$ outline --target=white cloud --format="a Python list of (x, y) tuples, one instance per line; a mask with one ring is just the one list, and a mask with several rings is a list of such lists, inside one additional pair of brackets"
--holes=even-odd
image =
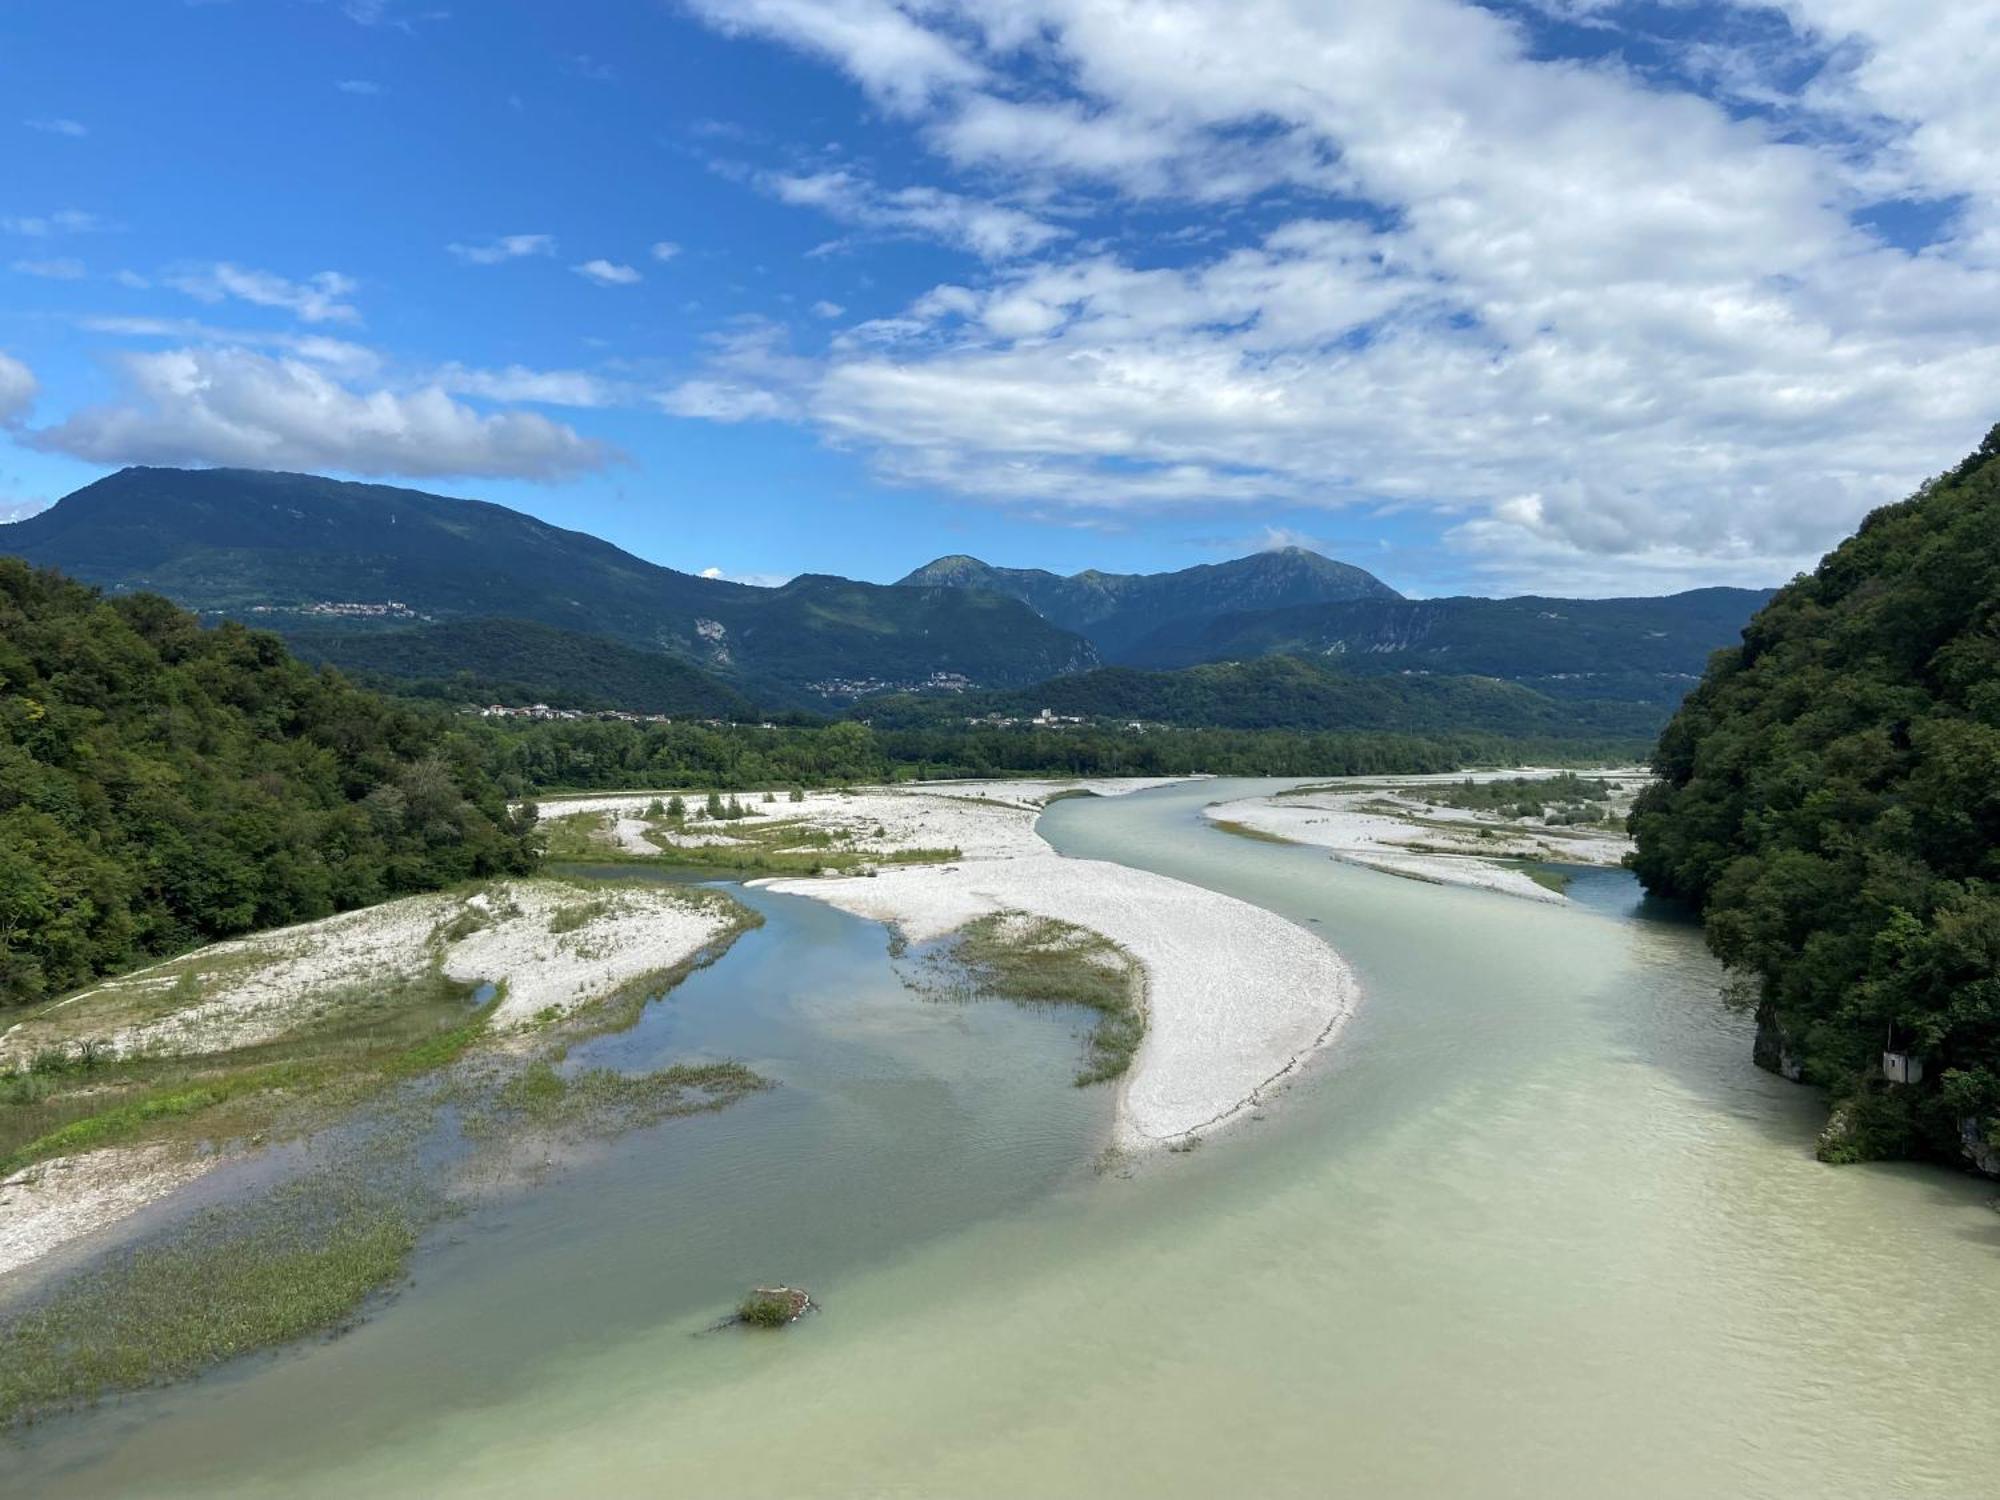
[(682, 382), (655, 396), (655, 404), (668, 415), (733, 424), (747, 421), (784, 419), (796, 415), (794, 405), (779, 393), (736, 382), (697, 378)]
[(297, 282), (267, 271), (243, 268), (224, 261), (210, 265), (175, 269), (162, 278), (170, 285), (204, 303), (217, 303), (233, 298), (257, 305), (286, 309), (307, 323), (358, 321), (358, 310), (342, 299), (352, 294), (358, 285), (353, 279), (334, 271), (323, 271)]
[(496, 264), (511, 260), (552, 254), (556, 247), (555, 237), (547, 234), (515, 234), (502, 236), (483, 243), (452, 243), (446, 247), (449, 253), (466, 263), (480, 265)]
[(431, 378), (445, 391), (496, 401), (588, 408), (611, 406), (624, 398), (620, 388), (596, 374), (575, 370), (535, 370), (515, 364), (501, 369), (476, 369), (454, 363), (441, 367)]
[(967, 57), (951, 39), (922, 25), (891, 0), (688, 0), (692, 9), (726, 32), (753, 33), (785, 40), (836, 61), (877, 97), (900, 109), (917, 109), (941, 91), (977, 83), (985, 70)]
[(335, 82), (334, 87), (339, 91), (354, 96), (377, 96), (384, 92), (382, 86), (374, 81), (358, 79), (343, 79)]
[(12, 262), (10, 269), (17, 273), (45, 279), (64, 280), (75, 280), (84, 278), (87, 274), (87, 269), (81, 260), (64, 257), (48, 259), (23, 259)]
[(597, 258), (570, 267), (575, 273), (600, 285), (608, 286), (636, 284), (643, 279), (640, 271), (628, 265), (612, 262), (603, 258)]
[(348, 19), (364, 26), (385, 26), (413, 34), (419, 25), (449, 19), (450, 11), (439, 8), (410, 9), (394, 0), (342, 0), (340, 10)]
[(827, 300), (822, 299), (813, 303), (810, 310), (814, 316), (824, 319), (837, 319), (843, 315), (846, 309), (840, 304)]
[(304, 334), (279, 331), (219, 328), (192, 319), (98, 315), (80, 319), (78, 325), (89, 331), (125, 338), (163, 339), (180, 343), (195, 342), (214, 346), (276, 349), (321, 366), (343, 379), (372, 378), (384, 364), (380, 354), (365, 346), (319, 334)]
[(710, 337), (705, 372), (653, 395), (653, 404), (669, 415), (728, 423), (792, 419), (802, 415), (801, 397), (820, 367), (814, 362), (789, 352), (787, 329), (761, 319), (746, 319), (726, 332)]
[(66, 209), (43, 215), (0, 217), (0, 230), (17, 235), (39, 238), (68, 234), (94, 232), (107, 227), (104, 220), (96, 214), (73, 209)]
[(603, 445), (535, 413), (512, 411), (483, 415), (432, 385), (413, 391), (353, 390), (301, 358), (275, 358), (241, 349), (187, 349), (124, 355), (120, 363), (130, 389), (127, 401), (78, 411), (59, 424), (27, 433), (31, 445), (100, 463), (217, 464), (269, 468), (329, 469), (364, 475), (509, 477), (550, 482), (603, 466), (615, 456)]
[(4, 352), (0, 352), (0, 427), (10, 427), (18, 423), (33, 403), (39, 391), (38, 382), (27, 365)]
[(0, 502), (0, 525), (8, 524), (25, 519), (48, 508), (49, 502), (43, 498), (8, 502)]
[(656, 261), (664, 263), (672, 260), (681, 253), (682, 247), (675, 242), (662, 240), (654, 243), (650, 248), (650, 255)]
[[(964, 225), (979, 211), (1022, 215), (1044, 232), (979, 250), (999, 267), (841, 335), (825, 363), (782, 384), (736, 379), (871, 455), (885, 478), (1046, 510), (1392, 503), (1435, 510), (1471, 566), (1517, 581), (1785, 577), (1879, 504), (1968, 449), (1991, 422), (2000, 369), (2000, 34), (1948, 0), (1786, 0), (1819, 70), (1739, 69), (1776, 102), (1746, 114), (1655, 73), (1544, 55), (1520, 21), (1456, 0), (1341, 7), (1298, 0), (1155, 0), (1139, 25), (1127, 0), (810, 0), (726, 5), (697, 6), (727, 29), (759, 32), (833, 59), (982, 190), (903, 202), (852, 170), (760, 178), (767, 192), (872, 230), (919, 233), (978, 248)], [(1962, 226), (1914, 253), (1856, 227), (1853, 215), (1882, 196), (1972, 194)], [(1187, 234), (1087, 240), (1131, 205), (1188, 218)], [(939, 62), (896, 80), (880, 62), (888, 45)], [(719, 420), (741, 420), (741, 400), (715, 402)], [(1073, 237), (1019, 203), (1059, 212)]]
[(1004, 260), (1032, 254), (1068, 233), (1022, 210), (926, 186), (885, 190), (860, 174), (844, 169), (808, 174), (764, 173), (757, 177), (759, 185), (785, 203), (816, 209), (839, 221), (877, 231), (931, 238), (960, 247), (988, 260)]
[(75, 119), (59, 118), (32, 118), (23, 122), (26, 127), (40, 132), (72, 138), (83, 138), (89, 134), (88, 128)]

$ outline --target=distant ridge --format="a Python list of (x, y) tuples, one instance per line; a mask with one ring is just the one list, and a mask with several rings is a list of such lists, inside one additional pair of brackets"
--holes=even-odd
[(1045, 570), (995, 567), (962, 553), (939, 558), (899, 580), (899, 585), (987, 590), (1021, 600), (1050, 622), (1088, 637), (1106, 659), (1119, 660), (1130, 646), (1166, 625), (1247, 610), (1372, 599), (1395, 600), (1403, 596), (1367, 571), (1300, 547), (1287, 547), (1227, 561), (1158, 574), (1118, 574), (1089, 570), (1065, 577)]

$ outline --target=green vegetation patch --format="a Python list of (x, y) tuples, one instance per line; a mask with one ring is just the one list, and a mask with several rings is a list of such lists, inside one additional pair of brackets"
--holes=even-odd
[(322, 1173), (292, 1182), (252, 1204), (208, 1210), (165, 1238), (64, 1283), (49, 1296), (0, 1321), (0, 1428), (113, 1393), (172, 1381), (224, 1360), (340, 1325), (373, 1293), (401, 1276), (429, 1209), (415, 1189), (388, 1190), (353, 1173)]
[(1210, 819), (1211, 826), (1226, 833), (1256, 841), (1284, 845), (1298, 842), (1281, 835), (1240, 822), (1231, 820)]
[[(656, 856), (613, 851), (600, 836), (606, 825), (606, 814), (554, 815), (546, 825), (550, 859), (570, 863), (604, 862), (608, 857), (635, 864), (656, 864), (766, 874), (850, 873), (863, 867), (951, 862), (962, 857), (959, 848), (876, 850), (852, 842), (838, 832), (799, 818), (772, 817), (746, 809), (732, 812), (725, 803), (723, 813), (684, 822), (665, 815), (651, 819), (646, 834), (661, 850)], [(728, 839), (727, 843), (675, 844), (668, 832), (701, 834)]]
[(538, 1060), (507, 1080), (496, 1092), (488, 1109), (468, 1121), (468, 1129), (479, 1135), (514, 1128), (571, 1139), (604, 1138), (649, 1126), (669, 1118), (721, 1110), (749, 1094), (771, 1088), (771, 1083), (741, 1063), (680, 1064), (640, 1074), (628, 1074), (601, 1067), (565, 1073), (548, 1060)]
[(1024, 1004), (1078, 1005), (1097, 1012), (1097, 1021), (1088, 1040), (1085, 1064), (1073, 1080), (1080, 1087), (1116, 1078), (1126, 1071), (1145, 1033), (1141, 971), (1129, 954), (1101, 934), (1058, 920), (1008, 912), (980, 918), (962, 929), (932, 956), (933, 965), (950, 977), (936, 989), (970, 998), (996, 997)]
[(269, 1042), (204, 1055), (119, 1057), (100, 1047), (88, 1055), (41, 1053), (27, 1071), (0, 1076), (0, 1177), (37, 1162), (96, 1148), (156, 1140), (213, 1143), (272, 1133), (297, 1133), (401, 1080), (432, 1072), (454, 1061), (484, 1034), (491, 1006), (472, 1008), (473, 988), (432, 971), (345, 993), (311, 1022)]

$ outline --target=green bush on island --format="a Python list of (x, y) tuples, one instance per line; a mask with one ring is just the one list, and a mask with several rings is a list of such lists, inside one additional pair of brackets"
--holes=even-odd
[(770, 1329), (788, 1325), (794, 1319), (793, 1302), (788, 1296), (764, 1292), (755, 1292), (748, 1296), (738, 1305), (737, 1316), (740, 1321), (753, 1327)]

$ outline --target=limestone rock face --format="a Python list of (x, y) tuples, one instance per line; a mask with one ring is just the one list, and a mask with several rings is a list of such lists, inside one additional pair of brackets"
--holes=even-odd
[(1959, 1124), (1963, 1154), (1975, 1170), (1989, 1177), (2000, 1178), (2000, 1146), (1994, 1145), (1993, 1136), (1997, 1121), (1977, 1116), (1960, 1118)]
[(1803, 1058), (1769, 1007), (1760, 1005), (1757, 1015), (1757, 1029), (1753, 1049), (1753, 1060), (1756, 1065), (1795, 1082), (1803, 1081)]

